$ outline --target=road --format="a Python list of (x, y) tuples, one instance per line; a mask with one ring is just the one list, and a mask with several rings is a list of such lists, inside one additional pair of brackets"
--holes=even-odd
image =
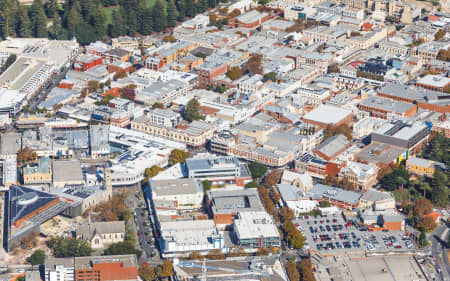
[(33, 111), (37, 108), (39, 104), (43, 102), (47, 97), (50, 91), (64, 79), (66, 75), (69, 68), (66, 68), (63, 72), (59, 73), (50, 79), (43, 87), (43, 88), (38, 91), (38, 93), (33, 96), (29, 102), (29, 109)]
[(449, 230), (447, 226), (445, 224), (441, 225), (435, 230), (431, 239), (432, 244), (431, 249), (433, 258), (436, 264), (436, 268), (440, 274), (441, 280), (446, 281), (450, 281), (450, 277), (447, 256), (443, 253), (447, 251), (446, 250), (445, 244), (448, 238)]

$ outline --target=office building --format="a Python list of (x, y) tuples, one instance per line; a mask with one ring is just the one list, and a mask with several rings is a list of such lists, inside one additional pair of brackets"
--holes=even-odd
[(233, 230), (240, 246), (244, 248), (257, 249), (271, 247), (279, 247), (281, 244), (278, 229), (271, 216), (264, 211), (254, 212), (238, 212), (238, 218), (234, 220)]

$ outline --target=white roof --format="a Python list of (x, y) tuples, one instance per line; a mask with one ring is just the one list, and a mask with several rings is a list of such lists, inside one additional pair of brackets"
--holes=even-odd
[(417, 81), (418, 84), (422, 84), (429, 85), (436, 87), (444, 87), (449, 84), (450, 84), (450, 78), (437, 75), (427, 75)]
[(239, 239), (249, 239), (261, 237), (279, 237), (279, 233), (277, 228), (273, 221), (272, 217), (264, 211), (257, 212), (239, 212), (239, 219), (235, 219), (234, 224), (236, 233), (238, 233)]
[(352, 111), (338, 107), (327, 105), (320, 105), (320, 106), (310, 112), (303, 117), (305, 119), (321, 123), (328, 124), (335, 124), (339, 122), (339, 121), (352, 114)]

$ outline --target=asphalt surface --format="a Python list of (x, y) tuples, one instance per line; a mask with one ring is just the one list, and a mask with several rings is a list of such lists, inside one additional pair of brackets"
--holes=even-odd
[(441, 225), (435, 230), (431, 239), (432, 245), (431, 247), (432, 255), (436, 265), (436, 269), (440, 275), (442, 281), (450, 281), (450, 272), (449, 274), (450, 269), (448, 263), (445, 244), (448, 238), (450, 231), (447, 226), (445, 224)]

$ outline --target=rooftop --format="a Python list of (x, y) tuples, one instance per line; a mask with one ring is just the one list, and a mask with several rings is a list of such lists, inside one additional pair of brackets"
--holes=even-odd
[(201, 193), (202, 189), (196, 180), (188, 178), (181, 178), (183, 179), (160, 180), (150, 180), (150, 187), (153, 193), (157, 196), (162, 196), (171, 195), (178, 194), (176, 195), (190, 194)]
[(335, 124), (339, 122), (341, 120), (352, 114), (352, 111), (338, 107), (327, 105), (320, 105), (320, 106), (310, 112), (303, 117), (303, 119), (321, 123), (326, 124)]
[(344, 190), (343, 189), (322, 184), (316, 184), (312, 189), (308, 191), (312, 198), (315, 199), (328, 198), (335, 201), (342, 202), (350, 204), (355, 205), (357, 204), (360, 198), (360, 194), (352, 191)]

